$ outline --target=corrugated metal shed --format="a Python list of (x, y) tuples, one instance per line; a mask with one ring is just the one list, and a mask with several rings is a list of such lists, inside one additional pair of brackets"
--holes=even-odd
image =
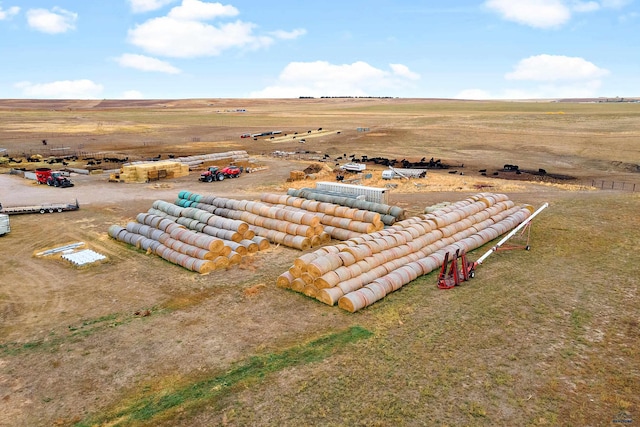
[(328, 182), (318, 182), (316, 185), (316, 189), (330, 191), (347, 195), (361, 196), (365, 196), (367, 201), (379, 203), (388, 204), (388, 194), (387, 189), (383, 188), (370, 187), (366, 186), (349, 184)]

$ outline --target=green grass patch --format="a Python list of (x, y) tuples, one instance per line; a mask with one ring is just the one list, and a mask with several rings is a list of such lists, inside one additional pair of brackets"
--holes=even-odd
[[(67, 327), (69, 334), (56, 335), (52, 332), (50, 337), (21, 343), (14, 342), (0, 343), (0, 354), (7, 356), (16, 356), (31, 351), (56, 351), (61, 344), (68, 341), (74, 342), (83, 337), (87, 337), (103, 330), (125, 325), (139, 317), (120, 313), (113, 313), (96, 318), (84, 320), (78, 324), (70, 325)], [(151, 309), (154, 313), (158, 311), (157, 309)]]
[(151, 425), (156, 421), (170, 417), (178, 411), (193, 410), (211, 403), (212, 399), (221, 397), (229, 393), (231, 388), (243, 384), (250, 384), (260, 380), (269, 374), (294, 366), (321, 361), (348, 344), (370, 337), (373, 333), (357, 325), (343, 331), (329, 334), (307, 343), (292, 347), (276, 353), (254, 356), (239, 364), (229, 371), (223, 374), (177, 387), (151, 392), (136, 398), (115, 410), (106, 414), (96, 416), (76, 424), (77, 427), (83, 426), (104, 425), (114, 426), (123, 425)]

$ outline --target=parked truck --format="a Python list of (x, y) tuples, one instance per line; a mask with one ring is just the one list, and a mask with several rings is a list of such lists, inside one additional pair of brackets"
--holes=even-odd
[(49, 168), (39, 168), (35, 170), (36, 179), (39, 184), (46, 184), (50, 186), (66, 188), (68, 187), (72, 187), (75, 185), (60, 171), (53, 171)]

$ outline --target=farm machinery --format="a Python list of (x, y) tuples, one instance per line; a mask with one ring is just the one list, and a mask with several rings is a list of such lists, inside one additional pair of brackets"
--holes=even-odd
[[(531, 221), (543, 210), (549, 206), (547, 202), (543, 205), (509, 233), (495, 245), (491, 248), (476, 261), (468, 261), (465, 252), (458, 249), (449, 260), (450, 253), (446, 252), (440, 271), (437, 284), (440, 289), (450, 289), (474, 277), (477, 267), (483, 263), (491, 254), (500, 250), (521, 249), (530, 250), (529, 242)], [(517, 246), (516, 245), (503, 247), (504, 244), (522, 229), (522, 234), (527, 233), (526, 244)]]
[(208, 169), (201, 173), (199, 180), (203, 182), (223, 181), (226, 178), (235, 178), (239, 177), (242, 172), (241, 168), (237, 166), (229, 166), (222, 168), (215, 166), (210, 166)]
[(40, 184), (45, 184), (51, 186), (65, 188), (69, 187), (73, 187), (74, 185), (70, 180), (59, 171), (53, 171), (49, 168), (38, 168), (35, 172), (37, 182)]

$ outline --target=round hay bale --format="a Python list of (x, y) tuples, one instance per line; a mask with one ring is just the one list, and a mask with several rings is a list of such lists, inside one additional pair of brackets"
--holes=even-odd
[[(314, 278), (314, 285), (319, 289), (323, 289), (337, 286), (342, 280), (335, 270), (333, 270), (326, 273), (320, 277)], [(312, 276), (313, 277), (310, 273), (306, 273)]]
[(291, 285), (291, 289), (297, 292), (303, 292), (303, 290), (306, 285), (306, 283), (300, 278), (296, 278), (292, 281)]
[(252, 240), (241, 240), (239, 243), (245, 247), (247, 248), (248, 253), (252, 254), (258, 252), (259, 248), (258, 244), (256, 243)]
[(305, 282), (308, 285), (310, 285), (314, 284), (315, 279), (312, 275), (307, 272), (302, 272), (301, 277)]
[(296, 279), (289, 271), (287, 271), (278, 276), (276, 280), (276, 286), (280, 288), (289, 288), (291, 287), (291, 283)]
[(315, 277), (317, 278), (320, 277), (326, 273), (334, 270), (339, 267), (343, 265), (342, 260), (339, 255), (330, 253), (323, 256), (321, 256), (311, 261), (307, 265), (307, 271)]
[(259, 236), (254, 236), (254, 237), (249, 240), (251, 240), (257, 243), (258, 245), (259, 250), (266, 250), (270, 248), (270, 245), (269, 240), (263, 237)]
[(233, 251), (231, 251), (229, 255), (227, 257), (229, 260), (229, 265), (235, 265), (240, 264), (242, 260), (242, 256), (240, 253)]
[(367, 305), (367, 301), (361, 293), (356, 291), (346, 294), (339, 298), (338, 302), (338, 306), (342, 309), (353, 313), (363, 308)]
[(341, 289), (337, 287), (329, 288), (319, 289), (316, 299), (326, 304), (331, 306), (335, 305), (338, 301), (344, 294)]

